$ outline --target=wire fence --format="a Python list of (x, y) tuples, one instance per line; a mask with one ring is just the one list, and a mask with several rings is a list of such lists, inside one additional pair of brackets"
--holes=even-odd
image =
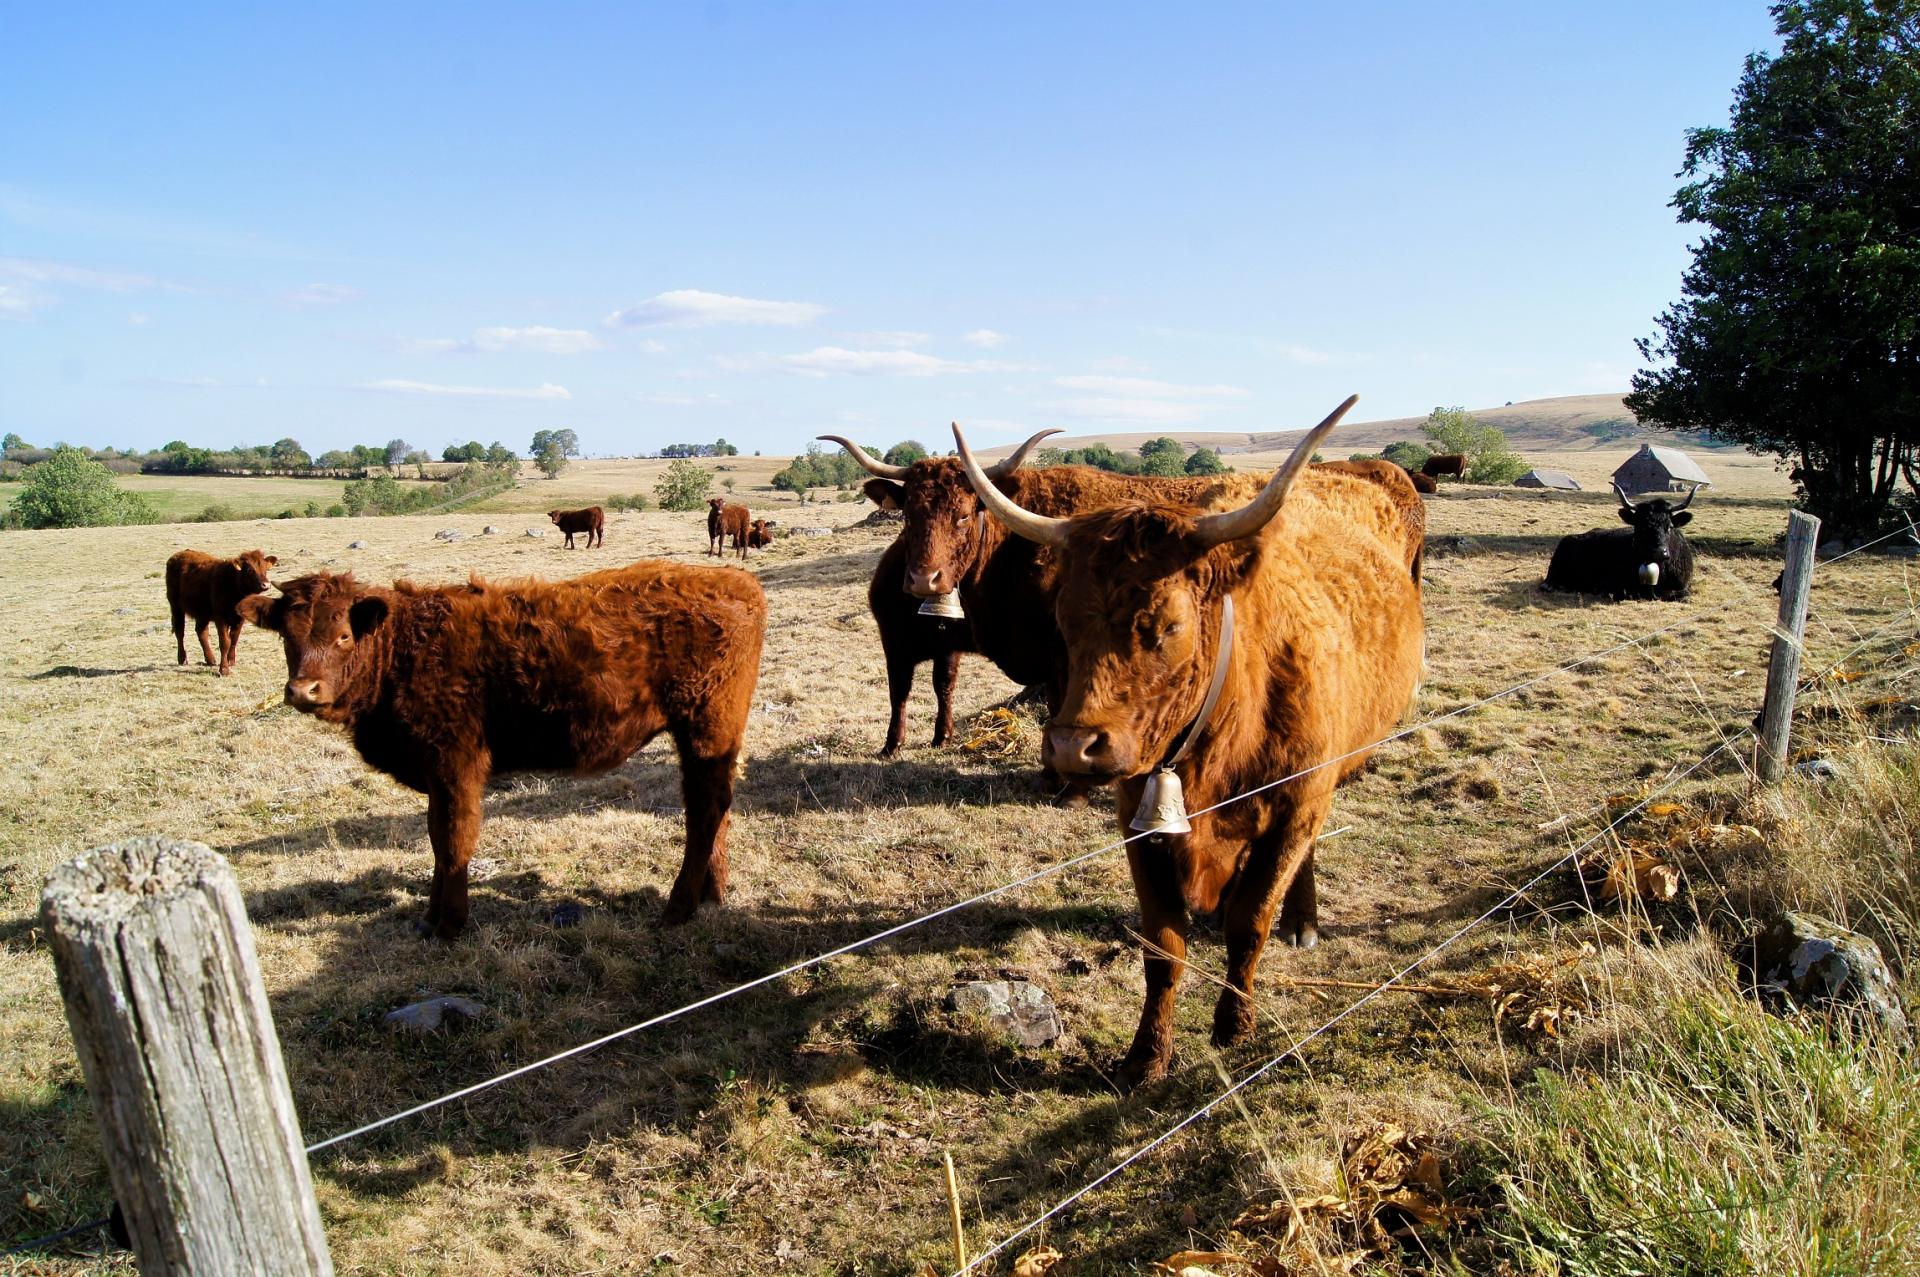
[[(547, 1056), (307, 1145), (309, 1156), (643, 1032), (899, 936), (936, 921), (1087, 864), (1154, 834), (1143, 831), (1115, 840), (926, 913)], [(1512, 902), (1650, 802), (1653, 795), (1641, 800), (1580, 846), (1562, 856), (1500, 902), (1354, 1002), (1277, 1057), (1252, 1072), (1197, 1111), (974, 1260), (963, 1272), (974, 1268), (1131, 1165), (1275, 1067)], [(1400, 729), (1363, 746), (1247, 790), (1190, 813), (1190, 818), (1213, 813), (1520, 693), (1556, 677), (1702, 621), (1715, 613), (1702, 609), (1660, 627), (1542, 671), (1502, 689)], [(107, 1225), (105, 1217), (0, 1252), (0, 1257), (26, 1253)], [(1876, 638), (1912, 618), (1918, 609), (1911, 608), (1827, 669), (1802, 683), (1805, 687), (1830, 674)], [(1658, 792), (1663, 792), (1753, 731), (1745, 727), (1724, 739), (1684, 773), (1669, 780)], [(1911, 531), (1910, 526), (1854, 547), (1823, 562), (1826, 567)]]

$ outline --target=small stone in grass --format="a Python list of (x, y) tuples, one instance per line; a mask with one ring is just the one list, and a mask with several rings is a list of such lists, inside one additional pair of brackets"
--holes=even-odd
[(1021, 979), (965, 982), (951, 990), (947, 998), (948, 1008), (956, 1012), (981, 1017), (994, 1028), (1011, 1036), (1023, 1046), (1036, 1047), (1047, 1045), (1061, 1036), (1065, 1030), (1052, 999), (1038, 986)]
[(440, 996), (399, 1008), (386, 1014), (385, 1022), (395, 1029), (418, 1033), (435, 1032), (445, 1025), (450, 1027), (462, 1020), (477, 1018), (486, 1014), (488, 1009), (481, 1003), (459, 996)]
[(356, 540), (349, 543), (347, 548), (351, 550), (358, 550), (367, 548), (367, 543), (363, 540)]

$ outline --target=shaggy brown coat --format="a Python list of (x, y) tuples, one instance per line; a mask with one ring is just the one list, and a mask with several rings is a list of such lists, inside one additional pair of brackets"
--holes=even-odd
[(1417, 492), (1424, 494), (1437, 494), (1438, 486), (1437, 481), (1431, 476), (1421, 473), (1408, 471), (1408, 476)]
[(688, 920), (703, 899), (721, 901), (728, 878), (726, 842), (734, 779), (756, 681), (768, 607), (758, 581), (743, 571), (643, 562), (558, 582), (525, 581), (430, 588), (398, 581), (392, 589), (366, 587), (348, 575), (314, 574), (287, 583), (280, 598), (255, 597), (241, 604), (243, 616), (282, 634), (288, 666), (287, 704), (346, 727), (366, 763), (425, 795), (436, 869), (421, 932), (450, 939), (468, 919), (468, 866), (480, 835), (483, 787), (491, 776), (523, 769), (591, 774), (613, 769), (662, 731), (670, 732), (681, 762), (686, 818), (686, 851), (664, 913), (669, 924)]
[[(217, 665), (220, 676), (229, 675), (237, 662), (237, 644), (243, 622), (236, 605), (244, 598), (271, 589), (268, 570), (278, 559), (255, 548), (231, 559), (221, 559), (190, 548), (171, 555), (165, 565), (165, 582), (179, 665), (187, 662), (184, 634), (186, 619), (191, 616), (206, 665)], [(221, 647), (217, 662), (208, 642), (207, 629), (210, 622), (214, 627)]]
[(1313, 463), (1312, 468), (1325, 472), (1342, 473), (1358, 477), (1379, 485), (1393, 503), (1402, 523), (1405, 559), (1411, 574), (1417, 582), (1422, 576), (1426, 527), (1426, 508), (1420, 499), (1418, 486), (1403, 467), (1383, 459), (1371, 459)]
[(1116, 810), (1124, 833), (1141, 799), (1149, 772), (1167, 758), (1199, 710), (1217, 656), (1223, 596), (1235, 598), (1236, 629), (1223, 696), (1201, 739), (1177, 768), (1193, 813), (1321, 763), (1331, 766), (1193, 819), (1191, 834), (1141, 838), (1127, 845), (1147, 946), (1145, 1007), (1119, 1076), (1129, 1086), (1164, 1075), (1171, 1057), (1173, 1008), (1191, 914), (1220, 916), (1228, 943), (1227, 987), (1215, 1008), (1212, 1039), (1222, 1045), (1242, 1040), (1254, 1027), (1254, 972), (1278, 909), (1283, 937), (1301, 945), (1318, 938), (1312, 851), (1338, 783), (1363, 767), (1372, 743), (1389, 733), (1410, 706), (1423, 660), (1421, 592), (1406, 568), (1402, 515), (1381, 485), (1309, 467), (1300, 474), (1279, 513), (1256, 533), (1209, 547), (1196, 533), (1203, 512), (1245, 506), (1263, 487), (1260, 476), (1228, 476), (1207, 504), (1137, 500), (1071, 520), (1059, 549), (1056, 615), (1068, 652), (1067, 685), (1046, 740), (1057, 767), (1116, 783)]
[(550, 518), (566, 535), (564, 548), (574, 548), (574, 536), (579, 533), (586, 533), (586, 549), (604, 543), (604, 513), (602, 507), (596, 505), (581, 509), (571, 510), (556, 509), (548, 512)]

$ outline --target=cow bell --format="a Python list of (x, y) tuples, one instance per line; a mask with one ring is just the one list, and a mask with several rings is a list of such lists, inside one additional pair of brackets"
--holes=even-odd
[(1638, 578), (1641, 585), (1650, 588), (1657, 587), (1660, 577), (1660, 565), (1656, 562), (1650, 562), (1641, 565), (1638, 570)]
[(923, 600), (918, 609), (918, 615), (949, 619), (964, 619), (966, 614), (958, 591), (951, 591), (946, 593), (929, 597)]
[(1129, 826), (1132, 830), (1163, 835), (1187, 834), (1192, 830), (1186, 811), (1182, 784), (1177, 773), (1170, 768), (1160, 768), (1149, 775), (1141, 800)]

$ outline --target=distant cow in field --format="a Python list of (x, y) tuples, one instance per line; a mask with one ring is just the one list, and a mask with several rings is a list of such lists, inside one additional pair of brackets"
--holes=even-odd
[(1556, 546), (1545, 578), (1544, 589), (1605, 595), (1617, 600), (1631, 597), (1667, 601), (1686, 599), (1690, 591), (1694, 565), (1693, 551), (1680, 530), (1692, 518), (1687, 509), (1698, 489), (1690, 492), (1677, 508), (1662, 497), (1635, 503), (1615, 483), (1614, 490), (1621, 502), (1619, 515), (1629, 528), (1595, 530), (1563, 538)]
[[(185, 620), (191, 615), (206, 664), (217, 665), (221, 677), (230, 674), (235, 665), (242, 617), (236, 606), (243, 599), (270, 589), (268, 570), (278, 559), (255, 549), (231, 559), (220, 559), (192, 549), (177, 552), (168, 559), (165, 568), (166, 588), (179, 665), (188, 661), (184, 640)], [(208, 623), (214, 626), (221, 646), (217, 662), (207, 640)]]
[(479, 841), (485, 782), (497, 774), (532, 769), (594, 774), (616, 767), (663, 730), (670, 733), (679, 756), (686, 817), (686, 851), (663, 916), (668, 924), (687, 921), (703, 900), (722, 900), (728, 877), (726, 846), (734, 777), (756, 683), (768, 607), (760, 584), (746, 572), (645, 561), (560, 582), (523, 581), (428, 588), (401, 581), (391, 589), (363, 586), (350, 575), (314, 574), (287, 582), (279, 598), (254, 596), (240, 605), (245, 618), (282, 634), (289, 674), (283, 699), (296, 709), (346, 727), (366, 763), (425, 795), (436, 868), (421, 933), (451, 939), (468, 920), (468, 865)]
[(773, 529), (775, 525), (774, 521), (763, 519), (754, 519), (747, 532), (746, 544), (748, 548), (763, 548), (771, 545), (774, 538)]
[(1431, 478), (1437, 479), (1445, 475), (1463, 479), (1467, 465), (1467, 458), (1462, 454), (1436, 454), (1428, 457), (1422, 466), (1422, 473)]
[[(1418, 684), (1424, 643), (1421, 592), (1406, 570), (1404, 522), (1388, 489), (1305, 464), (1353, 401), (1349, 400), (1306, 436), (1273, 477), (1227, 476), (1201, 497), (1151, 494), (1070, 517), (1047, 517), (1025, 508), (981, 471), (956, 428), (956, 443), (974, 489), (999, 524), (1049, 554), (1058, 572), (1054, 606), (1066, 654), (1066, 690), (1044, 734), (1043, 753), (1061, 772), (1112, 784), (1143, 924), (1146, 996), (1136, 1036), (1116, 1076), (1127, 1087), (1163, 1076), (1173, 1055), (1174, 1002), (1194, 915), (1218, 917), (1227, 941), (1226, 979), (1213, 1016), (1213, 1043), (1224, 1047), (1244, 1040), (1255, 1028), (1254, 989), (1258, 963), (1277, 917), (1282, 939), (1308, 946), (1318, 938), (1313, 848), (1340, 782), (1362, 770), (1371, 751), (1403, 718)], [(1151, 776), (1169, 766), (1182, 783), (1191, 829), (1167, 831), (1156, 806), (1136, 825)], [(1154, 785), (1164, 802), (1170, 783), (1162, 777)]]
[(709, 555), (724, 554), (724, 548), (732, 548), (745, 558), (752, 521), (748, 507), (716, 497), (709, 499), (708, 529), (709, 535)]
[(604, 513), (602, 507), (596, 505), (581, 509), (571, 510), (556, 509), (548, 512), (552, 522), (566, 534), (564, 548), (574, 548), (574, 536), (580, 533), (586, 533), (586, 548), (604, 544)]
[(1423, 473), (1408, 471), (1408, 476), (1417, 492), (1426, 495), (1437, 494), (1438, 486), (1437, 482), (1433, 477)]

